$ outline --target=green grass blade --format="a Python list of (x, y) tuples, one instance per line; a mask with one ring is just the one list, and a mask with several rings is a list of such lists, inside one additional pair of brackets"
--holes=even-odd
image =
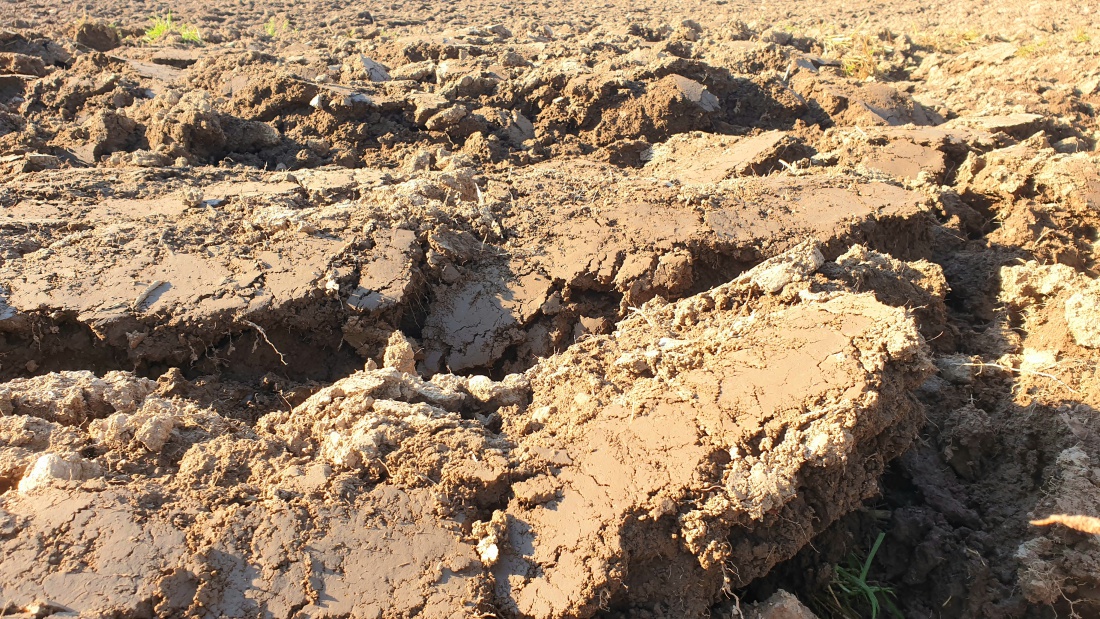
[(884, 540), (885, 536), (885, 532), (880, 532), (863, 566), (860, 576), (860, 581), (865, 582), (867, 577), (873, 560)]
[(871, 607), (872, 613), (872, 619), (877, 619), (879, 610), (879, 602), (875, 590), (870, 587), (867, 583), (861, 580), (856, 583), (859, 587), (860, 591), (867, 600)]
[(884, 590), (883, 601), (891, 615), (897, 619), (904, 619), (904, 614), (901, 612), (890, 598), (895, 594), (890, 590)]

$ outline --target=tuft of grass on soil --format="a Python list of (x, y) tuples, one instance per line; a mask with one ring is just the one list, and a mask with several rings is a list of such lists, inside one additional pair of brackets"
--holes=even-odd
[(143, 37), (146, 42), (154, 42), (166, 36), (176, 29), (171, 12), (169, 11), (163, 16), (154, 16), (150, 18), (151, 22), (150, 26), (145, 32)]
[(989, 38), (977, 29), (972, 28), (964, 31), (952, 30), (921, 33), (915, 36), (915, 42), (920, 46), (932, 51), (948, 53), (958, 53)]
[(843, 564), (835, 567), (833, 580), (826, 588), (827, 594), (817, 600), (819, 614), (834, 619), (878, 619), (886, 616), (887, 611), (894, 619), (905, 619), (903, 615), (894, 603), (896, 596), (893, 588), (869, 579), (872, 563), (884, 540), (886, 534), (880, 532), (870, 551), (862, 562), (857, 554), (849, 555)]
[(193, 25), (184, 25), (179, 28), (179, 33), (184, 42), (197, 44), (202, 44), (202, 38), (199, 29)]
[(958, 38), (960, 43), (966, 45), (971, 45), (978, 41), (981, 37), (981, 32), (975, 29), (970, 29), (963, 32), (959, 33)]
[(289, 30), (289, 22), (285, 17), (279, 18), (272, 16), (265, 23), (263, 27), (266, 36), (273, 39), (281, 36)]
[(825, 55), (840, 59), (842, 70), (846, 76), (862, 80), (877, 77), (880, 73), (880, 63), (890, 51), (879, 36), (860, 33), (855, 34), (833, 36), (825, 38)]
[(1080, 43), (1087, 43), (1091, 41), (1091, 38), (1085, 30), (1086, 29), (1078, 27), (1074, 32), (1072, 39), (1073, 42)]
[(1015, 55), (1022, 58), (1029, 58), (1035, 56), (1047, 46), (1047, 42), (1043, 40), (1040, 40), (1029, 43), (1018, 48)]
[(151, 23), (149, 28), (144, 32), (143, 40), (149, 43), (155, 42), (171, 34), (177, 33), (184, 42), (195, 44), (202, 44), (201, 34), (197, 26), (189, 24), (179, 24), (175, 22), (172, 14), (169, 10), (165, 15), (157, 15), (150, 18)]

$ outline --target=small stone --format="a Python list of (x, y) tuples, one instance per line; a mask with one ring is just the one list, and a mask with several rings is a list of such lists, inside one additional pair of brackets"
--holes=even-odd
[(349, 63), (348, 69), (360, 78), (364, 78), (372, 82), (379, 82), (390, 81), (391, 77), (386, 67), (364, 55), (360, 55), (356, 59)]
[(494, 565), (499, 557), (499, 549), (495, 541), (495, 537), (489, 537), (479, 541), (477, 547), (482, 563), (488, 566)]
[(181, 192), (181, 201), (186, 208), (197, 208), (202, 206), (203, 204), (204, 195), (201, 189), (193, 187), (185, 189)]
[(489, 401), (492, 397), (495, 384), (491, 379), (486, 376), (478, 375), (470, 378), (467, 383), (467, 389), (471, 395), (480, 401), (485, 402)]
[(819, 619), (816, 615), (793, 595), (784, 590), (778, 590), (777, 592), (756, 607), (748, 609), (745, 615), (748, 619)]

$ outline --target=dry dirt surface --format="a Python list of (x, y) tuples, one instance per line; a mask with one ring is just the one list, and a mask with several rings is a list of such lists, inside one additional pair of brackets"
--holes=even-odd
[(1094, 1), (976, 3), (743, 1), (615, 2), (205, 2), (3, 0), (0, 4), (0, 615), (5, 617), (524, 618), (1098, 618), (1100, 610), (1100, 262), (1100, 4)]

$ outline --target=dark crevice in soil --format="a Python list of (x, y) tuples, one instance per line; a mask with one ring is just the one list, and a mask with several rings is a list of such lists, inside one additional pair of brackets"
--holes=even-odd
[[(214, 374), (233, 381), (255, 382), (270, 372), (300, 381), (333, 381), (361, 367), (363, 360), (341, 341), (340, 322), (316, 325), (312, 330), (297, 326), (285, 326), (273, 321), (259, 325), (266, 332), (266, 338), (249, 327), (227, 335), (207, 346), (187, 344), (191, 358), (183, 364), (152, 358), (132, 358), (127, 350), (114, 347), (97, 337), (90, 327), (71, 317), (61, 317), (57, 320), (44, 315), (23, 316), (22, 329), (0, 335), (0, 381), (67, 370), (90, 370), (100, 375), (110, 370), (127, 370), (148, 378), (156, 378), (169, 369), (178, 366), (189, 379)], [(181, 342), (194, 337), (189, 329), (160, 326), (157, 330), (177, 333)]]
[(5, 381), (18, 377), (70, 370), (90, 370), (98, 374), (115, 369), (133, 369), (124, 352), (102, 344), (89, 326), (77, 321), (75, 317), (60, 313), (54, 316), (40, 315), (28, 315), (9, 331), (0, 333), (0, 381)]

